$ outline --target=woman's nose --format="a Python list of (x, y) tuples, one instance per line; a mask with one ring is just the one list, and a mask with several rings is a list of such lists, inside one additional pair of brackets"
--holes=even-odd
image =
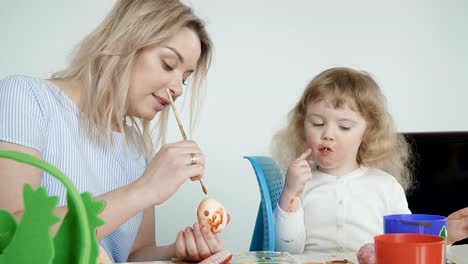
[(182, 82), (172, 82), (169, 87), (169, 89), (173, 98), (176, 98), (182, 95)]

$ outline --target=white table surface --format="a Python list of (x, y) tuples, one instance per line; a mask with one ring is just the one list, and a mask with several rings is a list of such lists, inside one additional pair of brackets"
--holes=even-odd
[[(296, 258), (304, 262), (312, 262), (310, 261), (319, 262), (323, 262), (333, 260), (339, 260), (348, 259), (354, 263), (358, 264), (358, 262), (355, 254), (328, 254), (324, 255), (310, 254), (304, 254), (300, 255), (295, 255)], [(468, 264), (468, 244), (463, 245), (455, 245), (450, 247), (447, 253), (448, 259), (457, 264)], [(151, 261), (147, 262), (127, 262), (127, 264), (171, 264), (174, 262), (168, 261)]]
[(447, 255), (448, 259), (457, 264), (468, 264), (468, 244), (463, 244), (465, 245), (456, 245), (449, 247), (447, 251)]

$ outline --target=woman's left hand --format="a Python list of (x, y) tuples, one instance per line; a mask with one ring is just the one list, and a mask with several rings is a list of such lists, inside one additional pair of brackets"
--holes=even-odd
[(184, 231), (180, 231), (177, 236), (175, 244), (176, 248), (176, 257), (182, 260), (196, 261), (200, 261), (207, 258), (216, 253), (223, 250), (224, 246), (222, 241), (217, 235), (213, 233), (206, 227), (201, 227), (198, 222), (191, 227), (187, 227)]
[(468, 207), (461, 209), (449, 215), (447, 219), (448, 223), (447, 232), (448, 230), (447, 240), (447, 244), (451, 244), (468, 237)]
[(99, 251), (98, 264), (110, 264), (114, 263), (110, 258), (106, 251), (102, 246), (99, 246)]

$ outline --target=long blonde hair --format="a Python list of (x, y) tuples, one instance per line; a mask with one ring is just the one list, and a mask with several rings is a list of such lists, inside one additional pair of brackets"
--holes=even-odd
[(397, 132), (394, 122), (387, 108), (386, 99), (378, 85), (368, 73), (354, 70), (349, 68), (331, 68), (319, 74), (307, 85), (300, 100), (290, 112), (287, 126), (275, 135), (272, 142), (273, 156), (284, 169), (305, 150), (306, 145), (304, 123), (308, 104), (323, 101), (330, 103), (334, 108), (339, 108), (345, 105), (360, 113), (367, 122), (367, 127), (357, 154), (357, 163), (382, 170), (394, 176), (406, 191), (412, 188), (412, 165), (409, 145), (403, 136)]
[[(201, 53), (193, 78), (191, 95), (191, 127), (195, 122), (201, 107), (201, 103), (204, 93), (204, 83), (212, 55), (212, 43), (203, 22), (193, 14), (192, 10), (177, 0), (118, 0), (114, 7), (101, 24), (82, 41), (75, 51), (71, 62), (67, 68), (52, 75), (52, 79), (60, 79), (79, 80), (84, 88), (82, 96), (83, 106), (82, 110), (81, 127), (85, 127), (91, 139), (99, 141), (103, 140), (112, 144), (112, 131), (115, 130), (123, 134), (125, 139), (139, 147), (142, 152), (148, 157), (153, 155), (156, 147), (164, 144), (167, 126), (168, 112), (167, 108), (159, 114), (156, 125), (158, 129), (157, 140), (153, 143), (149, 121), (133, 117), (126, 117), (128, 91), (130, 84), (131, 74), (136, 58), (141, 50), (147, 46), (160, 44), (167, 40), (184, 27), (188, 27), (198, 35), (201, 45)], [(83, 122), (90, 123), (85, 126)]]

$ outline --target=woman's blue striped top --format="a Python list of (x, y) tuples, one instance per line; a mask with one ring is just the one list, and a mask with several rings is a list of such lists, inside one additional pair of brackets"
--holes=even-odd
[[(0, 80), (0, 140), (21, 145), (38, 150), (42, 153), (43, 159), (55, 166), (67, 175), (75, 185), (79, 192), (89, 192), (97, 196), (133, 182), (142, 175), (146, 166), (146, 161), (144, 156), (128, 143), (125, 147), (120, 133), (113, 132), (114, 145), (110, 146), (103, 143), (99, 145), (90, 141), (79, 128), (79, 110), (70, 98), (58, 87), (46, 80), (17, 75)], [(123, 262), (127, 260), (143, 217), (141, 212), (100, 242), (115, 262)], [(66, 205), (66, 191), (59, 181), (45, 173), (40, 184), (47, 189), (50, 195), (59, 196), (59, 205)]]

